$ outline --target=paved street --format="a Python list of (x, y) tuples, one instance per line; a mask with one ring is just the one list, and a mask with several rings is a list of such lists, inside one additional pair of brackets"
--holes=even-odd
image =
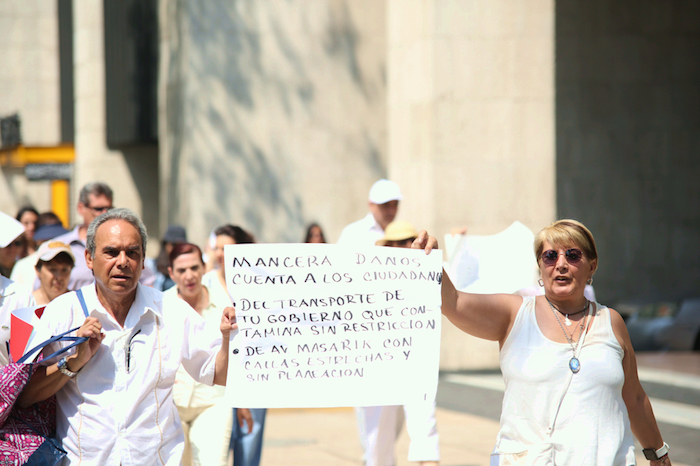
[[(500, 374), (494, 371), (480, 372), (443, 373), (440, 380), (437, 415), (443, 466), (466, 466), (487, 465), (498, 428), (503, 386)], [(332, 409), (295, 409), (269, 410), (265, 434), (265, 445), (262, 464), (266, 466), (304, 465), (309, 466), (349, 466), (362, 465), (361, 452), (353, 410), (349, 408)], [(675, 466), (700, 466), (700, 452), (696, 449), (700, 436), (700, 353), (639, 354), (640, 378), (650, 397), (665, 440), (671, 445), (672, 458)], [(408, 466), (414, 464), (407, 461), (408, 437), (404, 430), (397, 445), (397, 466)], [(650, 464), (643, 458), (639, 445), (638, 465)]]

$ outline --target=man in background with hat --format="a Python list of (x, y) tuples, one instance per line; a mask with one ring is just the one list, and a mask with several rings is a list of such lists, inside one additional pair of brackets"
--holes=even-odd
[[(8, 278), (0, 275), (0, 366), (8, 365), (9, 359), (7, 348), (7, 343), (10, 337), (10, 330), (11, 314), (14, 310), (35, 305), (35, 302), (29, 290), (15, 283)], [(0, 248), (5, 248), (21, 234), (24, 232), (24, 226), (12, 217), (6, 214), (0, 212)]]
[(152, 286), (157, 290), (164, 291), (172, 287), (175, 283), (170, 277), (168, 269), (170, 265), (169, 256), (175, 245), (188, 242), (185, 228), (179, 225), (171, 224), (167, 228), (160, 245), (161, 249), (158, 255), (155, 259), (151, 258), (146, 259), (144, 271), (148, 270), (152, 272), (154, 276), (154, 282)]
[(399, 202), (402, 198), (399, 186), (395, 182), (385, 179), (379, 179), (370, 189), (368, 202), (369, 208), (369, 213), (362, 219), (346, 226), (343, 230), (337, 243), (343, 245), (366, 246), (374, 246), (377, 240), (383, 237), (385, 228), (393, 221), (397, 214)]

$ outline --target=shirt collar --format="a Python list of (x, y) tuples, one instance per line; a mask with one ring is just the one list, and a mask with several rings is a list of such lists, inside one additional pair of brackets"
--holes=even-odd
[(79, 233), (80, 225), (79, 225), (67, 233), (60, 236), (60, 239), (65, 243), (69, 244), (78, 243), (84, 246), (84, 243), (80, 239)]
[[(163, 317), (162, 306), (162, 294), (156, 292), (150, 288), (138, 283), (135, 298), (130, 308), (125, 321), (124, 328), (136, 326), (141, 317), (150, 312), (161, 318)], [(88, 311), (96, 310), (101, 313), (106, 315), (107, 313), (105, 309), (99, 301), (96, 290), (97, 285), (94, 281), (93, 283), (84, 287), (83, 291)]]
[(383, 233), (384, 231), (381, 226), (375, 219), (372, 213), (368, 213), (364, 220), (366, 224), (368, 227), (368, 231), (377, 231)]
[(145, 314), (147, 312), (152, 312), (161, 318), (163, 317), (162, 306), (162, 293), (159, 293), (151, 288), (138, 283), (137, 288), (136, 298), (130, 311), (131, 315), (131, 310), (135, 309), (139, 310), (139, 315)]

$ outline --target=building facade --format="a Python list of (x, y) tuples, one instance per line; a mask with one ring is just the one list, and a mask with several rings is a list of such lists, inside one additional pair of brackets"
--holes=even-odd
[[(24, 145), (42, 147), (72, 144), (71, 207), (80, 186), (91, 180), (107, 181), (115, 190), (115, 204), (140, 211), (155, 241), (171, 222), (186, 226), (191, 240), (203, 245), (212, 229), (227, 222), (249, 229), (262, 242), (301, 242), (306, 223), (319, 222), (332, 243), (345, 225), (365, 215), (368, 189), (377, 178), (388, 177), (400, 184), (405, 196), (398, 216), (441, 237), (453, 227), (467, 226), (471, 234), (495, 234), (517, 220), (536, 231), (557, 218), (572, 217), (583, 221), (595, 234), (601, 257), (594, 284), (600, 301), (611, 305), (680, 299), (699, 294), (700, 268), (693, 259), (700, 256), (700, 207), (697, 178), (700, 174), (700, 12), (697, 2), (506, 0), (336, 0), (245, 2), (162, 0), (115, 2), (111, 0), (80, 2), (42, 0), (35, 2), (3, 2), (0, 20), (4, 24), (0, 57), (13, 65), (3, 69), (0, 116), (20, 113)], [(27, 181), (21, 167), (3, 163), (0, 179), (0, 210), (11, 213), (27, 202), (44, 211), (52, 205), (50, 181)], [(443, 368), (490, 367), (497, 363), (496, 344), (467, 338), (447, 324), (443, 331)], [(67, 8), (70, 18), (71, 58), (61, 48)], [(73, 103), (72, 117), (64, 101)]]

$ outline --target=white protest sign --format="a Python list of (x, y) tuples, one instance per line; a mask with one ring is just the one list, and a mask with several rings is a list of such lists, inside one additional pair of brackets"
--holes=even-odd
[(457, 289), (470, 293), (514, 293), (521, 289), (530, 287), (536, 282), (538, 275), (537, 263), (533, 251), (534, 233), (524, 225), (516, 221), (500, 233), (488, 236), (463, 236), (450, 256), (449, 263), (445, 268)]
[(229, 292), (235, 305), (239, 330), (231, 338), (226, 396), (232, 406), (256, 408), (400, 405), (413, 401), (434, 399), (437, 390), (441, 312), (441, 251), (436, 250), (427, 256), (423, 250), (383, 247), (355, 249), (329, 244), (239, 244), (225, 247), (225, 274)]

